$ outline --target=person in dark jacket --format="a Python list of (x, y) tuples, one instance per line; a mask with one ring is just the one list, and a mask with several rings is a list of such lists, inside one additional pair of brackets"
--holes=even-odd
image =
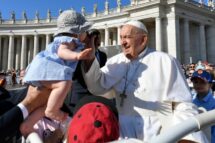
[[(76, 104), (81, 98), (85, 96), (89, 96), (92, 95), (87, 89), (87, 87), (84, 81), (81, 70), (81, 62), (80, 60), (77, 66), (76, 70), (74, 74), (73, 81), (73, 86), (71, 92), (68, 96), (67, 99), (66, 104), (71, 111), (72, 111)], [(99, 49), (101, 41), (101, 36), (99, 30), (95, 29), (91, 29), (87, 31), (89, 37), (90, 36), (96, 36), (94, 41), (95, 49), (95, 55), (100, 65), (100, 67), (103, 67), (105, 64), (107, 60), (107, 56), (106, 53), (100, 50)], [(72, 116), (71, 113), (70, 116)]]
[[(1, 100), (0, 101), (0, 142), (2, 142), (6, 143), (11, 141), (11, 137), (12, 139), (18, 132), (19, 134), (19, 128), (21, 124), (28, 116), (28, 114), (32, 112), (32, 110), (36, 104), (31, 104), (33, 100), (35, 102), (33, 103), (41, 102), (45, 99), (41, 98), (37, 98), (32, 96), (26, 96), (27, 88), (24, 88), (18, 92), (20, 93), (16, 95), (12, 95), (8, 98)], [(47, 96), (50, 91), (48, 90), (47, 89), (43, 96)], [(39, 89), (38, 91), (35, 87), (34, 92), (41, 92)]]

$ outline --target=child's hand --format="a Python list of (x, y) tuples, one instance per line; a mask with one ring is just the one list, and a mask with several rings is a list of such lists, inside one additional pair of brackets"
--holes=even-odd
[(95, 58), (95, 44), (94, 46), (95, 41), (94, 43), (95, 39), (96, 36), (95, 35), (91, 37), (87, 37), (85, 41), (84, 40), (85, 45), (85, 49), (92, 49), (91, 53), (88, 55), (90, 57), (86, 58), (90, 60)]
[(92, 50), (88, 53), (89, 55), (89, 57), (84, 60), (84, 70), (86, 73), (89, 69), (95, 58), (95, 47), (94, 42), (95, 44), (95, 38), (96, 36), (95, 35), (89, 38), (85, 38), (87, 39), (89, 39), (84, 42), (85, 43), (85, 47), (86, 49), (90, 49)]
[(87, 48), (89, 49), (85, 49), (79, 53), (78, 54), (77, 58), (78, 60), (82, 60), (89, 59), (90, 58), (93, 51), (93, 49), (91, 48)]

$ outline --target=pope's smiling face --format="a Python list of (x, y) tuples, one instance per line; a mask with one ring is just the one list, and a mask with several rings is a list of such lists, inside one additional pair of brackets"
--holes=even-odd
[(131, 60), (136, 59), (141, 52), (145, 49), (148, 39), (147, 33), (146, 35), (144, 32), (144, 31), (134, 26), (130, 25), (124, 25), (121, 29), (120, 36), (121, 44), (123, 53), (124, 53), (127, 58)]

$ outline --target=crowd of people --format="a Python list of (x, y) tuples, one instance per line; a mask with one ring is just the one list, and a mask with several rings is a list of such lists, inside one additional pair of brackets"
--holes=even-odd
[[(184, 72), (184, 74), (187, 80), (187, 82), (192, 92), (193, 90), (193, 83), (191, 82), (191, 78), (194, 72), (199, 70), (200, 69), (208, 72), (209, 73), (210, 73), (212, 80), (213, 80), (215, 79), (215, 64), (206, 62), (204, 61), (199, 61), (196, 63), (191, 63), (186, 65), (182, 65), (182, 68)], [(215, 85), (214, 81), (213, 81), (212, 82), (211, 88), (214, 93), (215, 90)]]
[(22, 82), (24, 76), (25, 70), (26, 69), (18, 70), (10, 69), (12, 70), (3, 71), (5, 70), (0, 71), (0, 85), (3, 86), (7, 87), (8, 88), (12, 88), (16, 86), (21, 86), (25, 83)]
[[(193, 73), (199, 68), (205, 70), (211, 74), (213, 80), (215, 77), (215, 64), (213, 63), (209, 63), (206, 61), (201, 61), (201, 60), (196, 63), (184, 64), (181, 65), (181, 66), (188, 84), (192, 92), (193, 90), (193, 84), (190, 79)], [(17, 86), (21, 86), (24, 85), (23, 78), (25, 73), (25, 69), (20, 70), (16, 70), (12, 69), (11, 70), (3, 71), (5, 70), (0, 71), (0, 85), (5, 87), (8, 88), (12, 88), (17, 85)], [(76, 86), (76, 83), (82, 85), (78, 85), (77, 90), (73, 90), (72, 92), (84, 92), (82, 91), (87, 88), (86, 87), (85, 83), (83, 83), (83, 79), (82, 74), (78, 74), (81, 72), (80, 69), (81, 62), (79, 62), (76, 70), (74, 74), (75, 74), (74, 79), (73, 77), (73, 82), (75, 82), (75, 86)], [(99, 50), (100, 43), (98, 43), (96, 49), (97, 47), (97, 55), (101, 56), (102, 57), (98, 57), (100, 61), (101, 66), (102, 68), (105, 64), (107, 60), (107, 55), (103, 52)], [(99, 31), (95, 29), (92, 29), (88, 31), (91, 32), (99, 33)], [(77, 98), (81, 98), (81, 95), (73, 98), (76, 98), (72, 100), (75, 100), (71, 102), (76, 103)], [(74, 94), (90, 94), (89, 91), (85, 91), (84, 93), (72, 93)], [(212, 86), (212, 90), (214, 93), (215, 89), (215, 85), (213, 81)], [(78, 89), (81, 86), (83, 86), (83, 88), (79, 90)], [(75, 88), (77, 88), (76, 87), (72, 87)]]
[[(138, 21), (132, 20), (127, 22), (121, 27), (120, 34), (122, 53), (114, 56), (107, 60), (106, 54), (98, 49), (99, 48), (101, 39), (99, 31), (90, 27), (94, 24), (85, 19), (85, 17), (73, 10), (66, 10), (57, 18), (57, 31), (54, 36), (54, 40), (48, 46), (45, 51), (40, 52), (26, 69), (19, 72), (13, 70), (9, 73), (0, 73), (1, 87), (6, 83), (1, 80), (6, 80), (8, 84), (25, 84), (26, 88), (23, 89), (19, 96), (12, 96), (7, 91), (1, 90), (0, 94), (5, 96), (0, 102), (0, 142), (10, 142), (15, 137), (23, 140), (27, 139), (32, 132), (36, 132), (44, 142), (49, 142), (56, 143), (60, 141), (69, 143), (78, 142), (107, 142), (127, 139), (137, 139), (142, 142), (147, 142), (151, 139), (174, 125), (200, 113), (197, 107), (204, 107), (207, 111), (215, 109), (215, 105), (213, 93), (214, 89), (214, 65), (199, 61), (197, 64), (182, 65), (173, 57), (165, 53), (157, 51), (153, 48), (148, 47), (148, 31), (144, 24)], [(183, 138), (179, 141), (201, 142), (202, 143), (215, 142), (215, 127), (212, 127), (209, 139), (203, 131), (194, 132)], [(177, 114), (178, 119), (168, 118)], [(6, 79), (9, 76), (11, 80)], [(108, 99), (112, 97), (115, 99)]]

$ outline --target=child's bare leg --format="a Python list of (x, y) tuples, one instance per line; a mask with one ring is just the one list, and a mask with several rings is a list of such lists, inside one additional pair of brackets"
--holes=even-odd
[(26, 107), (29, 113), (29, 114), (37, 108), (47, 104), (47, 103), (49, 96), (51, 90), (44, 87), (39, 88), (37, 87), (29, 86), (28, 89), (27, 95), (23, 101), (20, 103), (23, 103)]
[[(57, 81), (59, 82), (52, 83), (51, 86), (52, 91), (51, 92), (48, 100), (47, 107), (45, 111), (45, 115), (50, 118), (56, 120), (60, 121), (64, 121), (66, 119), (67, 115), (66, 113), (60, 110), (67, 95), (71, 87), (71, 81)], [(49, 83), (43, 82), (43, 85), (50, 85)]]
[[(45, 87), (41, 88), (30, 86), (29, 86), (28, 90), (27, 95), (23, 101), (20, 103), (23, 103), (26, 107), (29, 113), (29, 117), (21, 124), (20, 129), (21, 133), (25, 136), (26, 136), (33, 130), (33, 126), (41, 117), (42, 119), (42, 113), (44, 117), (44, 115), (45, 107), (47, 103), (49, 95), (51, 90), (50, 90), (46, 88)], [(42, 108), (43, 106), (43, 110)]]
[(27, 137), (30, 133), (34, 131), (33, 127), (36, 122), (37, 124), (37, 120), (38, 121), (43, 117), (45, 116), (45, 112), (46, 106), (43, 106), (36, 109), (36, 110), (32, 112), (28, 118), (21, 124), (20, 129), (21, 132), (24, 137)]

